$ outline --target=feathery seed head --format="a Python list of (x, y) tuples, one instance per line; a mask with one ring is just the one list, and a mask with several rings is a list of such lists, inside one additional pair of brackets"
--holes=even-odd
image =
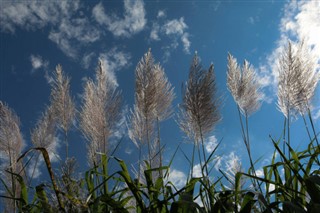
[(149, 48), (149, 51), (142, 57), (137, 66), (135, 72), (135, 105), (130, 117), (131, 122), (131, 126), (129, 132), (131, 136), (132, 141), (137, 145), (137, 140), (143, 144), (147, 142), (149, 137), (151, 139), (154, 132), (155, 122), (156, 120), (160, 121), (165, 119), (169, 117), (172, 113), (172, 109), (171, 107), (174, 96), (173, 88), (166, 76), (163, 69), (159, 64), (155, 64), (151, 51)]
[(71, 125), (75, 116), (75, 105), (73, 100), (70, 95), (70, 80), (68, 76), (64, 75), (61, 65), (57, 65), (56, 69), (55, 69), (51, 92), (51, 96), (50, 98), (53, 112), (57, 118), (57, 120), (58, 126), (66, 132), (67, 132)]
[(18, 117), (15, 112), (10, 109), (7, 105), (2, 103), (2, 101), (0, 101), (0, 152), (4, 154), (3, 157), (7, 158), (8, 161), (10, 165), (13, 169), (13, 171), (15, 171), (16, 165), (15, 163), (23, 147), (23, 139), (22, 135), (20, 131), (20, 122)]
[(155, 115), (160, 121), (164, 120), (170, 116), (173, 112), (172, 105), (173, 99), (175, 98), (174, 89), (166, 76), (164, 71), (160, 64), (155, 64), (153, 70), (154, 68), (153, 75), (154, 73), (156, 91), (155, 96), (156, 104), (155, 111)]
[(259, 100), (261, 99), (261, 94), (259, 91), (259, 85), (256, 79), (256, 75), (254, 69), (247, 60), (245, 60), (242, 67), (240, 68), (237, 63), (237, 61), (229, 52), (228, 57), (227, 83), (227, 86), (233, 97), (235, 101), (244, 115), (249, 116), (259, 109), (261, 105)]
[(208, 71), (202, 69), (199, 58), (196, 54), (192, 61), (190, 68), (188, 81), (186, 82), (183, 94), (183, 102), (180, 106), (179, 123), (180, 127), (187, 135), (190, 138), (196, 139), (197, 142), (201, 135), (205, 135), (212, 131), (217, 122), (220, 121), (221, 117), (218, 110), (220, 106), (221, 102), (217, 97), (216, 85), (215, 81), (214, 68), (212, 64), (208, 70)]
[(97, 152), (102, 152), (106, 154), (109, 143), (109, 138), (113, 133), (115, 125), (119, 118), (120, 114), (120, 108), (122, 100), (121, 97), (121, 93), (116, 89), (107, 76), (107, 73), (105, 69), (101, 60), (99, 60), (98, 66), (96, 70), (96, 81), (88, 79), (85, 85), (85, 89), (83, 97), (83, 105), (81, 109), (80, 118), (80, 125), (84, 135), (89, 143), (87, 144), (89, 159), (91, 163), (97, 162), (98, 160)]
[(300, 114), (304, 114), (310, 106), (310, 103), (313, 96), (318, 83), (320, 79), (320, 72), (316, 71), (315, 65), (309, 52), (304, 45), (304, 42), (300, 42), (300, 43), (294, 46), (290, 40), (287, 46), (283, 51), (279, 60), (279, 65), (278, 72), (279, 70), (278, 85), (278, 108), (287, 118), (291, 115), (295, 115), (299, 112)]
[(51, 106), (52, 107), (48, 106), (42, 115), (40, 119), (38, 121), (34, 129), (32, 130), (31, 135), (31, 140), (34, 146), (37, 147), (42, 147), (48, 149), (52, 146), (55, 140), (56, 128), (55, 129), (56, 123), (58, 118), (55, 116), (53, 107)]

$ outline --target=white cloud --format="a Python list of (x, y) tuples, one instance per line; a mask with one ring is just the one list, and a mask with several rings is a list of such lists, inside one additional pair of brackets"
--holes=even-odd
[(31, 30), (39, 29), (44, 27), (49, 24), (55, 25), (60, 21), (60, 17), (64, 17), (73, 12), (79, 9), (79, 0), (74, 1), (1, 1), (0, 4), (1, 5), (0, 9), (1, 29), (4, 31), (15, 32), (16, 27), (20, 27), (24, 29)]
[(203, 207), (204, 206), (200, 196), (198, 196), (195, 201), (200, 207)]
[(205, 144), (205, 146), (206, 152), (211, 154), (211, 153), (216, 147), (218, 143), (216, 138), (213, 134), (213, 136), (210, 136), (207, 140)]
[(91, 43), (97, 41), (100, 37), (100, 31), (90, 23), (89, 19), (78, 14), (81, 11), (80, 0), (70, 1), (65, 0), (57, 1), (49, 1), (45, 0), (43, 1), (0, 1), (0, 14), (1, 24), (0, 26), (2, 31), (14, 33), (17, 27), (26, 30), (35, 30), (50, 26), (51, 29), (48, 36), (50, 40), (57, 44), (60, 49), (69, 57), (76, 58), (78, 53), (77, 48), (83, 44)]
[(201, 165), (200, 164), (196, 164), (193, 168), (193, 177), (202, 177)]
[(225, 158), (225, 170), (228, 171), (233, 172), (242, 170), (241, 169), (241, 164), (240, 157), (238, 156), (233, 152), (232, 152), (227, 156)]
[(49, 35), (49, 39), (58, 44), (59, 48), (69, 57), (76, 58), (77, 54), (77, 44), (85, 44), (92, 43), (96, 41), (100, 38), (100, 32), (94, 27), (90, 24), (87, 18), (78, 18), (72, 19), (66, 18), (61, 20), (58, 28), (51, 31)]
[(123, 68), (129, 65), (130, 63), (129, 61), (131, 57), (130, 54), (120, 51), (117, 50), (117, 48), (113, 48), (107, 53), (101, 53), (99, 57), (102, 61), (104, 66), (106, 69), (108, 76), (109, 80), (113, 83), (113, 85), (117, 87), (118, 85), (118, 83), (115, 75), (115, 71), (121, 70)]
[(274, 190), (275, 190), (275, 185), (273, 184), (269, 184), (268, 191), (270, 192)]
[(218, 161), (219, 166), (214, 167), (218, 170), (219, 168), (225, 172), (229, 172), (234, 173), (241, 170), (241, 160), (239, 156), (235, 154), (234, 150), (227, 155), (225, 155), (219, 158)]
[(184, 32), (188, 27), (184, 21), (184, 18), (182, 17), (178, 20), (179, 19), (175, 19), (168, 21), (167, 22), (163, 27), (165, 34), (170, 35), (175, 34), (179, 35), (183, 35)]
[[(152, 24), (151, 32), (150, 33), (150, 39), (154, 41), (158, 41), (161, 40), (160, 36), (161, 37), (165, 36), (172, 40), (171, 43), (163, 47), (165, 51), (164, 56), (165, 54), (164, 61), (166, 61), (170, 57), (171, 53), (172, 50), (176, 49), (179, 45), (178, 41), (180, 40), (182, 44), (184, 52), (188, 54), (190, 53), (190, 49), (191, 43), (189, 38), (190, 36), (188, 32), (187, 33), (188, 27), (188, 26), (185, 22), (184, 17), (180, 17), (179, 19), (175, 19), (169, 20), (165, 19), (166, 15), (165, 12), (160, 10), (157, 15), (158, 20)], [(163, 19), (159, 19), (160, 16)]]
[(32, 73), (39, 69), (43, 68), (46, 69), (48, 68), (49, 62), (45, 60), (43, 60), (41, 56), (37, 55), (31, 55), (30, 58), (31, 63), (32, 67)]
[(153, 23), (152, 29), (150, 33), (150, 36), (151, 40), (156, 40), (156, 41), (160, 40), (159, 33), (160, 27), (157, 23)]
[(259, 177), (263, 178), (264, 177), (264, 173), (262, 169), (258, 169), (257, 171), (256, 169), (256, 173), (257, 177)]
[(157, 18), (162, 18), (166, 17), (166, 12), (163, 10), (159, 10), (157, 16)]
[(189, 35), (188, 33), (184, 33), (181, 38), (184, 48), (184, 50), (186, 53), (190, 53), (190, 49), (191, 43), (189, 39)]
[(183, 17), (182, 16), (179, 20), (177, 19), (170, 20), (165, 23), (162, 28), (162, 31), (167, 35), (175, 36), (180, 37), (181, 40), (184, 48), (184, 50), (186, 53), (190, 53), (190, 47), (191, 43), (189, 39), (189, 35), (186, 31), (188, 28), (187, 24), (185, 22)]
[(95, 55), (95, 53), (93, 52), (89, 53), (84, 54), (83, 58), (82, 56), (82, 61), (81, 63), (84, 68), (87, 69), (89, 68), (92, 60)]
[(105, 25), (110, 32), (114, 34), (114, 36), (122, 36), (129, 37), (143, 30), (147, 22), (145, 15), (144, 3), (140, 0), (135, 1), (125, 0), (124, 3), (124, 17), (122, 18), (115, 14), (110, 15), (106, 14), (102, 3), (97, 4), (92, 10), (93, 16), (97, 22), (101, 25)]
[[(320, 35), (320, 1), (291, 1), (285, 5), (284, 12), (279, 25), (280, 36), (273, 51), (269, 54), (266, 58), (267, 63), (261, 64), (260, 69), (264, 71), (259, 76), (259, 81), (263, 83), (263, 86), (268, 87), (271, 92), (275, 94), (277, 84), (278, 70), (278, 59), (283, 47), (287, 45), (288, 39), (294, 40), (304, 40), (307, 45), (309, 46), (315, 62), (318, 63), (317, 69), (320, 70), (320, 39), (319, 41)], [(273, 94), (272, 97), (267, 98), (274, 98)]]
[(187, 179), (187, 178), (186, 174), (181, 171), (174, 169), (173, 170), (169, 172), (169, 176), (168, 181), (171, 181), (175, 187), (179, 188), (178, 189), (183, 187), (184, 186), (185, 186)]
[(320, 108), (315, 114), (313, 118), (316, 119), (314, 120), (320, 119)]

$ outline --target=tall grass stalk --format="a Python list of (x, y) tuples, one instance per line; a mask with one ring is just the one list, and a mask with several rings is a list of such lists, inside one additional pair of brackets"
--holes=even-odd
[[(278, 85), (278, 106), (280, 110), (285, 116), (287, 120), (287, 141), (290, 146), (290, 119), (298, 113), (302, 116), (306, 125), (304, 115), (308, 114), (311, 127), (313, 131), (316, 143), (319, 145), (318, 140), (316, 136), (310, 111), (310, 103), (320, 78), (320, 72), (316, 70), (315, 64), (309, 50), (305, 46), (304, 41), (295, 44), (291, 41), (289, 41), (287, 46), (283, 51), (279, 60), (279, 65), (278, 72), (279, 70)], [(307, 132), (310, 136), (307, 126), (306, 127)], [(289, 156), (290, 158), (290, 152), (288, 152)]]
[[(239, 67), (236, 59), (229, 53), (228, 56), (227, 84), (228, 88), (232, 95), (236, 103), (240, 122), (243, 140), (245, 144), (253, 174), (256, 175), (255, 169), (251, 154), (250, 142), (248, 117), (258, 110), (262, 104), (260, 102), (261, 98), (261, 94), (259, 91), (260, 86), (257, 81), (255, 72), (252, 66), (245, 60), (242, 67)], [(253, 181), (254, 187), (262, 193), (262, 189), (257, 181)], [(243, 114), (245, 121), (241, 118)]]
[[(151, 138), (153, 137), (154, 129), (154, 125), (155, 118), (154, 114), (156, 103), (155, 97), (156, 91), (155, 77), (153, 72), (154, 60), (150, 49), (139, 62), (136, 68), (135, 73), (135, 104), (131, 124), (131, 130), (130, 128), (132, 138), (135, 138), (139, 143), (147, 145), (148, 153), (148, 161), (151, 166)], [(141, 124), (138, 126), (135, 124)]]
[[(55, 147), (57, 146), (56, 129), (57, 115), (54, 113), (52, 105), (46, 107), (45, 111), (41, 116), (34, 127), (31, 132), (31, 141), (33, 145), (33, 147), (38, 147), (45, 148), (50, 153), (56, 152)], [(34, 178), (35, 172), (38, 166), (40, 158), (40, 150), (36, 155), (30, 179), (30, 184), (32, 183), (31, 182)]]
[[(133, 110), (131, 110), (129, 133), (130, 137), (139, 150), (139, 162), (138, 177), (140, 177), (141, 160), (142, 152), (142, 146), (147, 144), (148, 156), (148, 163), (153, 168), (162, 166), (162, 155), (160, 133), (160, 122), (170, 117), (173, 111), (172, 108), (172, 102), (175, 96), (172, 85), (171, 85), (166, 76), (164, 70), (160, 65), (155, 63), (150, 49), (141, 59), (137, 65), (135, 72), (135, 102)], [(161, 175), (161, 169), (159, 175)]]
[[(24, 145), (23, 142), (23, 138), (20, 129), (20, 121), (16, 113), (5, 104), (0, 100), (0, 153), (1, 157), (7, 160), (7, 168), (10, 173), (5, 173), (6, 179), (11, 185), (10, 190), (7, 195), (11, 195), (14, 199), (20, 192), (20, 188), (14, 176), (14, 173), (20, 173), (20, 168), (21, 170), (20, 164), (17, 163), (17, 159), (21, 152)], [(5, 208), (9, 211), (11, 208), (15, 212), (17, 207), (15, 200), (7, 200), (5, 203)]]
[(88, 142), (87, 147), (89, 156), (89, 162), (93, 165), (97, 165), (100, 160), (101, 156), (97, 155), (98, 152), (107, 154), (109, 146), (109, 138), (114, 134), (114, 128), (120, 117), (120, 109), (122, 100), (120, 91), (115, 86), (109, 78), (105, 67), (102, 61), (100, 59), (95, 75), (95, 81), (88, 79), (85, 85), (85, 89), (83, 97), (83, 104), (80, 115), (80, 125), (83, 133)]
[(67, 138), (68, 138), (68, 132), (74, 120), (76, 111), (74, 101), (70, 94), (70, 81), (69, 77), (65, 75), (62, 69), (61, 65), (57, 65), (53, 75), (53, 80), (51, 84), (51, 96), (50, 96), (52, 108), (53, 108), (53, 112), (57, 118), (57, 123), (58, 127), (62, 129), (64, 134), (64, 140), (66, 152), (66, 159), (68, 159), (68, 148), (69, 146)]
[[(194, 140), (193, 154), (191, 164), (193, 171), (194, 157), (194, 150), (197, 148), (201, 169), (202, 175), (204, 179), (207, 190), (210, 189), (210, 180), (208, 177), (209, 174), (206, 154), (204, 140), (205, 135), (209, 134), (214, 128), (216, 124), (220, 121), (221, 117), (218, 110), (221, 104), (221, 100), (217, 96), (217, 92), (213, 65), (211, 64), (208, 71), (203, 69), (200, 63), (200, 59), (195, 52), (189, 71), (189, 76), (188, 80), (185, 84), (184, 90), (182, 95), (183, 97), (183, 102), (180, 106), (180, 113), (178, 118), (179, 126), (191, 140)], [(205, 197), (207, 204), (210, 204), (210, 198), (207, 193)], [(202, 148), (202, 157), (201, 154), (201, 150), (200, 145)], [(193, 173), (191, 170), (191, 180)], [(208, 211), (211, 207), (207, 206)]]
[[(319, 157), (320, 151), (316, 127), (311, 114), (312, 107), (311, 100), (320, 78), (320, 74), (313, 68), (311, 60), (300, 45), (289, 44), (280, 58), (279, 72), (278, 109), (284, 114), (283, 133), (278, 140), (270, 139), (275, 149), (270, 165), (263, 167), (264, 176), (257, 175), (252, 157), (249, 117), (260, 108), (261, 97), (253, 68), (246, 60), (241, 68), (234, 57), (228, 54), (228, 87), (237, 104), (242, 136), (249, 158), (250, 167), (247, 173), (241, 172), (241, 165), (238, 161), (227, 171), (221, 171), (222, 176), (214, 180), (208, 176), (215, 166), (209, 167), (216, 158), (215, 153), (221, 141), (210, 154), (206, 153), (206, 138), (221, 118), (218, 110), (222, 102), (217, 96), (213, 64), (207, 70), (202, 68), (199, 57), (195, 54), (190, 67), (188, 79), (183, 88), (183, 102), (179, 107), (179, 125), (193, 143), (191, 159), (182, 151), (191, 168), (185, 185), (179, 186), (170, 180), (170, 167), (176, 154), (181, 149), (179, 145), (168, 165), (163, 165), (162, 158), (163, 148), (160, 131), (161, 121), (170, 117), (172, 113), (173, 88), (167, 79), (161, 66), (154, 63), (150, 49), (138, 64), (136, 70), (136, 87), (134, 108), (130, 110), (129, 136), (139, 150), (139, 165), (138, 179), (128, 170), (127, 165), (123, 160), (113, 156), (120, 145), (120, 140), (114, 150), (110, 150), (109, 141), (115, 131), (115, 127), (120, 115), (119, 111), (121, 102), (120, 93), (108, 77), (103, 61), (98, 64), (95, 80), (88, 79), (84, 86), (83, 103), (80, 113), (80, 126), (86, 139), (91, 167), (80, 180), (72, 179), (74, 164), (73, 158), (68, 158), (68, 149), (66, 145), (66, 163), (59, 178), (55, 172), (50, 157), (57, 140), (56, 136), (57, 126), (64, 130), (66, 143), (68, 130), (71, 126), (71, 118), (66, 122), (67, 115), (63, 116), (64, 112), (58, 109), (66, 106), (61, 96), (67, 96), (66, 92), (69, 84), (68, 80), (63, 81), (62, 67), (57, 66), (55, 75), (61, 75), (59, 80), (53, 84), (50, 103), (31, 132), (31, 138), (34, 148), (29, 149), (19, 157), (23, 145), (23, 141), (18, 117), (9, 107), (0, 101), (0, 153), (7, 161), (1, 161), (1, 166), (5, 165), (5, 173), (1, 173), (0, 182), (5, 192), (0, 195), (0, 199), (5, 199), (5, 211), (24, 212), (139, 212), (267, 212), (317, 212), (320, 208), (320, 186)], [(41, 153), (50, 177), (49, 182), (37, 182), (35, 187), (31, 186), (32, 176), (28, 186), (28, 179), (21, 174), (37, 154)], [(302, 116), (309, 140), (308, 146), (305, 150), (297, 151), (291, 146), (293, 118), (299, 114)], [(200, 163), (202, 177), (194, 177), (193, 169), (197, 159)], [(243, 181), (248, 177), (255, 186), (255, 191)], [(111, 161), (116, 162), (118, 166), (114, 171), (110, 166)], [(142, 166), (143, 151), (147, 151), (147, 158)], [(37, 158), (34, 165), (42, 162)], [(203, 207), (196, 202), (200, 199)], [(226, 185), (225, 181), (230, 182), (231, 186)], [(65, 123), (59, 121), (62, 117)]]
[[(153, 70), (155, 77), (156, 90), (155, 99), (156, 101), (155, 112), (157, 132), (157, 141), (158, 151), (157, 155), (159, 155), (159, 167), (162, 167), (162, 158), (160, 130), (160, 122), (165, 120), (169, 118), (172, 114), (173, 112), (172, 103), (175, 97), (174, 89), (165, 74), (164, 69), (159, 65), (161, 64), (155, 64), (153, 68), (155, 70)], [(162, 170), (160, 170), (160, 174), (162, 177)]]

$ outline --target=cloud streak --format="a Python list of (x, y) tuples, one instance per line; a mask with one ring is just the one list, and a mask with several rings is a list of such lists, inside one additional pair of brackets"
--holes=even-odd
[(99, 57), (102, 61), (105, 68), (106, 68), (108, 79), (109, 77), (110, 82), (112, 82), (114, 86), (118, 87), (118, 83), (115, 74), (116, 71), (120, 70), (125, 67), (129, 65), (130, 65), (130, 61), (131, 57), (129, 53), (126, 53), (122, 51), (120, 51), (116, 48), (114, 48), (112, 49), (106, 53), (101, 53)]
[(135, 34), (143, 30), (147, 22), (145, 15), (146, 15), (143, 1), (139, 0), (135, 1), (125, 0), (124, 3), (124, 13), (123, 17), (120, 17), (116, 14), (108, 15), (105, 11), (104, 6), (100, 3), (95, 6), (92, 11), (93, 16), (97, 22), (101, 25), (106, 27), (108, 31), (110, 31), (114, 36), (119, 37), (123, 36), (126, 37), (130, 37)]
[(41, 56), (39, 55), (33, 55), (33, 53), (30, 57), (30, 61), (32, 66), (32, 73), (39, 69), (43, 68), (46, 69), (48, 68), (49, 62), (47, 60), (43, 60)]
[(72, 58), (76, 58), (78, 53), (77, 49), (79, 46), (97, 41), (100, 37), (100, 32), (96, 27), (92, 25), (87, 17), (80, 17), (77, 13), (82, 10), (79, 0), (71, 1), (62, 0), (60, 1), (48, 1), (1, 1), (0, 14), (1, 25), (0, 26), (2, 31), (11, 33), (15, 33), (16, 29), (19, 28), (29, 31), (33, 31), (50, 26), (51, 30), (49, 32), (48, 38), (52, 41), (68, 56)]
[(179, 19), (172, 19), (170, 20), (166, 19), (166, 15), (165, 11), (161, 10), (159, 12), (158, 10), (157, 20), (152, 25), (151, 31), (150, 34), (150, 39), (153, 41), (160, 41), (162, 37), (163, 38), (166, 37), (172, 40), (172, 43), (163, 48), (165, 49), (165, 55), (167, 55), (166, 59), (167, 58), (171, 55), (170, 50), (171, 49), (176, 49), (179, 45), (179, 41), (178, 43), (179, 39), (183, 47), (184, 52), (188, 54), (190, 53), (191, 42), (189, 37), (190, 37), (189, 33), (187, 32), (188, 28), (188, 26), (185, 22), (184, 17), (180, 17)]

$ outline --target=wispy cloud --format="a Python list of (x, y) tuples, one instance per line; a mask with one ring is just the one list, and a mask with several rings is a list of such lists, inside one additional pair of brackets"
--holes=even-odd
[(159, 41), (160, 39), (159, 33), (160, 29), (160, 27), (158, 23), (153, 23), (152, 29), (150, 33), (150, 39), (152, 40)]
[(218, 144), (217, 139), (214, 135), (209, 137), (208, 138), (205, 144), (205, 148), (207, 153), (211, 153), (216, 147)]
[(93, 57), (94, 59), (95, 53), (93, 52), (89, 52), (91, 53), (86, 53), (83, 55), (81, 63), (84, 68), (87, 69), (90, 67)]
[[(259, 77), (263, 87), (267, 88), (271, 94), (275, 94), (277, 84), (278, 70), (278, 59), (283, 47), (287, 45), (288, 39), (294, 40), (304, 40), (306, 44), (310, 47), (311, 53), (314, 57), (314, 61), (318, 63), (317, 69), (320, 70), (320, 24), (319, 20), (320, 20), (320, 1), (291, 1), (285, 5), (282, 18), (281, 18), (279, 26), (280, 36), (276, 43), (274, 50), (266, 57), (266, 63), (262, 63), (260, 66), (260, 73)], [(269, 95), (268, 100), (273, 99), (276, 95)]]
[(1, 1), (0, 3), (1, 7), (0, 8), (1, 30), (11, 32), (15, 32), (17, 26), (18, 27), (29, 30), (34, 30), (42, 28), (50, 24), (54, 25), (60, 22), (61, 17), (65, 17), (74, 12), (78, 10), (79, 6), (79, 0), (71, 1), (65, 1), (60, 1)]
[(184, 32), (188, 27), (184, 21), (184, 18), (182, 17), (178, 20), (179, 19), (174, 19), (166, 22), (164, 26), (163, 25), (163, 29), (166, 35), (173, 35), (177, 34), (178, 35), (182, 35)]
[(320, 119), (320, 109), (314, 114), (314, 118), (315, 120)]
[(240, 171), (241, 164), (241, 160), (239, 156), (234, 153), (236, 152), (231, 152), (230, 154), (225, 157), (225, 170), (228, 171)]
[(221, 169), (223, 171), (228, 173), (229, 172), (233, 172), (241, 169), (241, 160), (240, 156), (239, 156), (233, 151), (228, 154), (226, 154), (217, 159), (217, 163), (215, 165), (215, 169), (217, 170)]
[(49, 35), (49, 39), (56, 43), (63, 52), (69, 57), (76, 58), (78, 53), (77, 48), (78, 44), (83, 44), (92, 43), (96, 41), (100, 38), (100, 31), (96, 28), (91, 25), (87, 18), (77, 18), (73, 19), (66, 18), (61, 20), (58, 28), (51, 31)]
[(176, 49), (179, 45), (179, 41), (178, 43), (179, 39), (183, 47), (184, 52), (188, 54), (190, 53), (190, 48), (191, 44), (188, 31), (188, 26), (185, 22), (184, 17), (180, 17), (179, 19), (166, 19), (166, 15), (165, 11), (161, 10), (158, 11), (157, 20), (153, 22), (150, 34), (150, 39), (153, 41), (157, 41), (161, 40), (161, 38), (165, 37), (171, 39), (171, 44), (164, 46), (163, 49), (165, 52), (165, 60), (169, 58), (171, 54), (171, 49)]
[(157, 16), (157, 18), (165, 18), (166, 16), (166, 12), (163, 10), (159, 10)]
[(122, 36), (129, 37), (143, 30), (147, 22), (145, 15), (145, 10), (143, 1), (139, 0), (135, 1), (125, 0), (124, 3), (124, 7), (125, 13), (124, 11), (123, 19), (116, 14), (108, 15), (105, 11), (104, 7), (101, 2), (95, 6), (92, 11), (93, 16), (98, 23), (103, 26), (106, 26), (108, 31), (110, 31), (115, 36)]
[(102, 61), (104, 66), (106, 69), (108, 77), (113, 84), (113, 85), (117, 87), (118, 85), (118, 83), (115, 75), (115, 71), (121, 70), (123, 68), (129, 65), (130, 65), (131, 54), (120, 51), (116, 48), (114, 48), (109, 51), (110, 52), (105, 53), (101, 53), (99, 57)]
[(260, 21), (260, 20), (259, 16), (250, 16), (247, 21), (249, 22), (247, 23), (249, 23), (253, 25), (254, 25)]
[(76, 58), (78, 53), (77, 47), (83, 44), (91, 43), (97, 41), (100, 37), (100, 31), (90, 23), (89, 19), (85, 16), (79, 17), (78, 13), (80, 12), (82, 8), (79, 0), (71, 1), (64, 0), (58, 1), (51, 1), (46, 0), (42, 1), (0, 1), (0, 15), (1, 23), (0, 27), (2, 31), (14, 33), (17, 28), (34, 31), (35, 30), (50, 26), (51, 30), (49, 32), (48, 38), (52, 41), (57, 44), (60, 49), (69, 57)]
[(47, 69), (49, 64), (49, 61), (42, 59), (43, 58), (39, 55), (33, 55), (33, 53), (30, 57), (30, 61), (32, 66), (32, 70), (31, 73), (33, 73), (37, 70), (42, 69)]

